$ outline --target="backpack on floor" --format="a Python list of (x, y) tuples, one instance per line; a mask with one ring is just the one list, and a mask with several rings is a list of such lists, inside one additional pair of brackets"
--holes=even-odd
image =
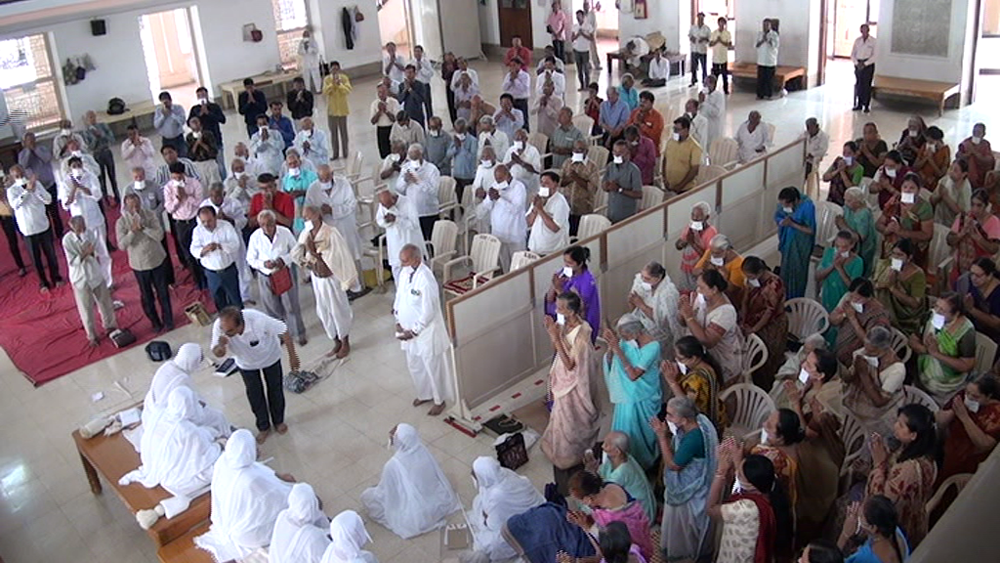
[(154, 362), (160, 362), (168, 360), (172, 357), (172, 351), (169, 343), (162, 341), (152, 341), (145, 346), (145, 351), (149, 359)]

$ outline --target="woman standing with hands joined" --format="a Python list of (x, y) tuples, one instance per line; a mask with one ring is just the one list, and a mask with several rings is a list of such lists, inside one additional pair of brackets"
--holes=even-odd
[(588, 263), (590, 256), (590, 250), (582, 246), (576, 245), (568, 248), (563, 252), (564, 265), (561, 270), (553, 274), (551, 286), (545, 297), (545, 309), (547, 316), (556, 319), (556, 303), (558, 296), (564, 293), (574, 293), (580, 298), (582, 308), (580, 314), (586, 321), (591, 330), (590, 337), (592, 344), (596, 339), (600, 326), (600, 299), (596, 281), (588, 267)]
[(755, 383), (763, 389), (769, 389), (773, 386), (774, 375), (785, 359), (784, 354), (787, 347), (788, 318), (785, 312), (785, 288), (781, 277), (771, 272), (763, 260), (754, 256), (749, 256), (743, 261), (742, 269), (748, 288), (743, 294), (740, 310), (741, 327), (745, 336), (756, 334), (761, 338), (768, 350), (768, 361), (754, 373)]
[(882, 258), (886, 259), (894, 246), (899, 240), (909, 239), (914, 245), (913, 260), (922, 270), (927, 271), (929, 244), (933, 236), (933, 209), (929, 203), (920, 197), (921, 179), (916, 173), (908, 173), (905, 177), (900, 189), (900, 193), (892, 197), (883, 206), (884, 212), (876, 224), (876, 230), (883, 235), (883, 247)]
[(722, 371), (722, 387), (739, 379), (742, 371), (743, 349), (743, 335), (739, 327), (736, 309), (725, 294), (728, 284), (718, 270), (705, 270), (698, 279), (697, 292), (691, 294), (689, 298), (682, 298), (679, 302), (681, 322), (694, 337), (708, 350), (710, 355), (717, 361)]
[(549, 385), (553, 404), (548, 424), (541, 438), (541, 449), (553, 464), (555, 478), (561, 494), (568, 494), (568, 482), (571, 475), (583, 467), (584, 452), (596, 442), (598, 430), (597, 423), (599, 414), (592, 397), (590, 386), (592, 345), (591, 340), (591, 327), (581, 316), (582, 303), (578, 294), (566, 292), (558, 296), (555, 303), (556, 321), (546, 315), (544, 323), (556, 353), (549, 374)]

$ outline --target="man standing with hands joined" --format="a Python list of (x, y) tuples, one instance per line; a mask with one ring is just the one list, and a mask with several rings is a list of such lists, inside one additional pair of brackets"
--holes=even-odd
[(547, 20), (547, 28), (552, 38), (552, 43), (555, 56), (564, 63), (568, 62), (565, 55), (565, 43), (570, 33), (572, 24), (569, 13), (563, 10), (560, 0), (557, 0), (552, 3), (552, 11)]
[(393, 312), (396, 319), (395, 331), (406, 357), (407, 366), (415, 385), (417, 397), (412, 403), (415, 408), (433, 400), (434, 406), (427, 412), (429, 416), (438, 416), (445, 410), (445, 401), (452, 398), (451, 383), (451, 371), (447, 353), (449, 340), (441, 310), (438, 285), (433, 273), (423, 261), (420, 247), (407, 243), (400, 252), (398, 256), (403, 268), (397, 281), (397, 290), (393, 307)]
[(174, 148), (180, 157), (187, 157), (187, 145), (184, 138), (184, 126), (186, 122), (185, 113), (181, 106), (173, 104), (171, 94), (165, 91), (160, 93), (158, 98), (162, 105), (155, 111), (153, 121), (154, 127), (161, 136), (163, 146), (170, 146)]
[(257, 443), (264, 443), (273, 428), (280, 434), (285, 434), (288, 428), (284, 421), (285, 401), (283, 391), (283, 374), (281, 362), (281, 343), (287, 347), (291, 372), (299, 371), (299, 359), (285, 323), (256, 310), (241, 310), (237, 307), (227, 307), (221, 311), (213, 326), (212, 333), (212, 351), (215, 356), (221, 358), (231, 353), (244, 381), (247, 397), (256, 419), (256, 426), (258, 430)]
[(856, 85), (854, 94), (855, 104), (852, 110), (856, 111), (863, 110), (865, 114), (870, 112), (870, 104), (875, 67), (876, 47), (876, 39), (869, 34), (870, 28), (868, 24), (863, 24), (860, 28), (861, 35), (855, 40), (851, 54), (852, 61), (855, 66)]
[(707, 56), (710, 38), (712, 31), (704, 22), (705, 14), (698, 12), (696, 22), (689, 30), (689, 38), (691, 50), (691, 81), (690, 86), (696, 86), (699, 82), (697, 77), (699, 62), (701, 67), (702, 81), (706, 78), (708, 70), (707, 67)]
[(765, 18), (762, 23), (762, 31), (758, 34), (755, 45), (757, 52), (757, 90), (756, 95), (757, 99), (771, 99), (773, 95), (774, 79), (778, 56), (779, 42), (778, 32), (772, 28), (772, 23), (770, 19)]
[(310, 91), (315, 92), (321, 88), (322, 84), (320, 76), (320, 47), (315, 39), (312, 38), (311, 30), (307, 29), (302, 32), (302, 38), (298, 47), (298, 53), (301, 63), (300, 67), (304, 75), (304, 79), (308, 81), (308, 87)]
[(96, 301), (105, 331), (109, 334), (118, 328), (107, 280), (102, 272), (102, 266), (97, 259), (97, 254), (103, 243), (93, 235), (94, 229), (89, 229), (83, 215), (74, 215), (70, 220), (70, 232), (65, 234), (62, 242), (69, 269), (69, 276), (74, 292), (79, 314), (90, 346), (95, 347), (99, 344), (95, 326), (93, 309)]

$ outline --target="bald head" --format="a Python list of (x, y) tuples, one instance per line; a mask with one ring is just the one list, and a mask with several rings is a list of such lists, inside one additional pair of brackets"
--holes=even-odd
[(325, 164), (321, 164), (317, 169), (317, 174), (321, 182), (327, 183), (331, 181), (332, 177), (332, 171), (329, 165)]
[(422, 254), (420, 248), (413, 244), (406, 244), (400, 251), (400, 260), (403, 267), (411, 267), (415, 268), (419, 266), (422, 260)]

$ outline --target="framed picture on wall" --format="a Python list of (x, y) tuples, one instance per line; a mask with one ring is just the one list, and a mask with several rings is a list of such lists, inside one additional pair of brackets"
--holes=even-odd
[(633, 13), (635, 19), (639, 20), (648, 19), (647, 0), (634, 0), (634, 6)]

